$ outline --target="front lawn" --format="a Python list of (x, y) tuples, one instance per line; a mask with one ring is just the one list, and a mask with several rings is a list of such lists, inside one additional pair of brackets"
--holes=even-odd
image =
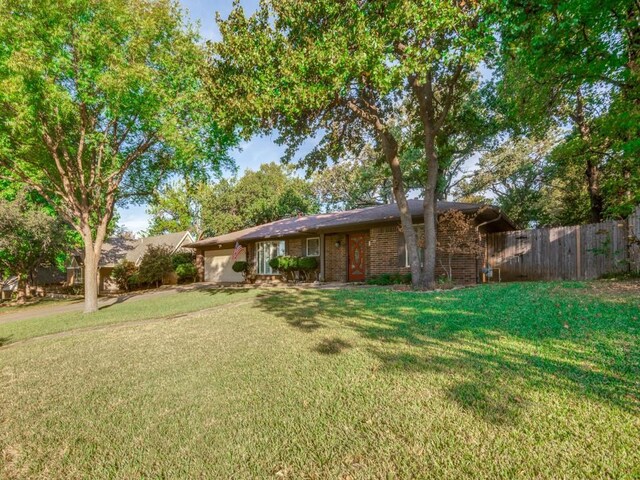
[(350, 290), (255, 290), (190, 298), (203, 312), (173, 314), (162, 306), (146, 305), (153, 315), (144, 315), (143, 302), (110, 306), (109, 321), (86, 320), (93, 328), (80, 328), (81, 317), (67, 325), (58, 318), (54, 335), (40, 336), (36, 329), (53, 333), (44, 320), (31, 328), (1, 325), (0, 335), (23, 340), (0, 348), (0, 478), (354, 478), (636, 478), (640, 477), (640, 300), (636, 291), (596, 290), (593, 285), (573, 282), (494, 285), (439, 293), (396, 292), (378, 288)]

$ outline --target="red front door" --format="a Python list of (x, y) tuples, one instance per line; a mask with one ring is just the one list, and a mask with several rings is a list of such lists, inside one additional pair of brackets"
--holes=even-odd
[(366, 267), (366, 234), (351, 234), (348, 238), (348, 242), (349, 246), (348, 251), (348, 281), (362, 281), (365, 279)]

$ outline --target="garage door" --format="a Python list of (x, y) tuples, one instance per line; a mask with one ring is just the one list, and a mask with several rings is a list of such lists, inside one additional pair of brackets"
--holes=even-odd
[[(218, 250), (205, 251), (205, 281), (213, 282), (230, 283), (242, 282), (244, 280), (241, 273), (237, 273), (232, 270), (232, 266), (234, 262), (232, 259), (233, 249)], [(247, 258), (244, 251), (238, 256), (237, 261), (243, 261)]]

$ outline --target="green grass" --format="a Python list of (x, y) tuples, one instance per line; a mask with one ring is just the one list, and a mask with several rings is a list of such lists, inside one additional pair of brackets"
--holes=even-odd
[[(80, 312), (62, 313), (33, 319), (25, 321), (21, 320), (13, 322), (0, 323), (0, 346), (34, 337), (59, 333), (81, 328), (87, 328), (118, 323), (140, 321), (151, 319), (165, 318), (214, 307), (227, 302), (253, 298), (260, 293), (255, 289), (211, 289), (205, 290), (186, 291), (181, 293), (170, 293), (165, 296), (159, 296), (143, 301), (130, 300), (123, 296), (124, 302), (102, 307), (97, 313), (87, 316)], [(35, 306), (13, 307), (20, 309), (36, 309), (41, 307)]]
[(372, 289), (301, 292), (278, 290), (203, 297), (218, 308), (181, 316), (172, 315), (163, 307), (146, 305), (163, 318), (141, 322), (138, 303), (116, 305), (120, 323), (69, 331), (62, 335), (38, 337), (0, 348), (0, 477), (21, 478), (638, 478), (640, 474), (640, 308), (638, 296), (596, 292), (586, 283), (503, 284), (431, 294)]
[(12, 304), (10, 305), (8, 301), (0, 303), (0, 317), (5, 314), (28, 310), (31, 311), (35, 311), (41, 309), (45, 309), (54, 306), (74, 303), (80, 301), (75, 299), (63, 299), (41, 298), (36, 301), (32, 301), (23, 305), (16, 305)]

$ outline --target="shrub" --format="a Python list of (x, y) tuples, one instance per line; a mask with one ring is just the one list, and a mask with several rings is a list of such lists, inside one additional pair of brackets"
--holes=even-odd
[(299, 272), (300, 276), (304, 278), (305, 280), (309, 280), (311, 273), (317, 270), (318, 266), (318, 261), (317, 257), (313, 256), (309, 256), (307, 257), (299, 257), (297, 260), (297, 269)]
[(114, 267), (111, 276), (117, 285), (120, 290), (128, 291), (131, 286), (130, 281), (131, 277), (137, 273), (137, 269), (136, 265), (132, 262), (124, 260)]
[(280, 256), (272, 259), (269, 262), (270, 267), (280, 273), (285, 281), (288, 281), (290, 278), (295, 281), (294, 273), (297, 269), (298, 261), (297, 257), (285, 256)]
[(155, 284), (157, 288), (160, 285), (164, 276), (174, 271), (173, 267), (171, 251), (168, 247), (160, 245), (156, 247), (152, 245), (148, 247), (146, 252), (142, 258), (139, 269), (139, 280), (148, 284)]
[(297, 266), (299, 270), (307, 272), (317, 269), (318, 265), (318, 259), (314, 255), (309, 257), (302, 257), (298, 258), (298, 264)]
[(177, 265), (175, 271), (178, 277), (179, 281), (195, 281), (197, 274), (197, 270), (196, 266), (192, 263), (183, 263)]
[(316, 270), (318, 266), (318, 261), (316, 257), (279, 256), (272, 259), (269, 262), (270, 267), (280, 273), (286, 281), (290, 279), (295, 280), (295, 273), (297, 272), (300, 278), (308, 279), (310, 273)]
[(232, 266), (232, 270), (237, 273), (241, 273), (245, 274), (247, 272), (249, 265), (247, 261), (235, 261)]
[(144, 283), (140, 280), (139, 273), (137, 272), (135, 273), (129, 277), (128, 282), (128, 289), (132, 290), (141, 287)]
[(173, 254), (171, 258), (174, 270), (177, 271), (179, 265), (188, 264), (194, 264), (195, 258), (194, 254), (191, 252), (184, 252), (180, 251)]
[(385, 273), (369, 278), (365, 283), (372, 285), (379, 285), (383, 286), (405, 284), (411, 284), (411, 273), (404, 274), (396, 273)]

